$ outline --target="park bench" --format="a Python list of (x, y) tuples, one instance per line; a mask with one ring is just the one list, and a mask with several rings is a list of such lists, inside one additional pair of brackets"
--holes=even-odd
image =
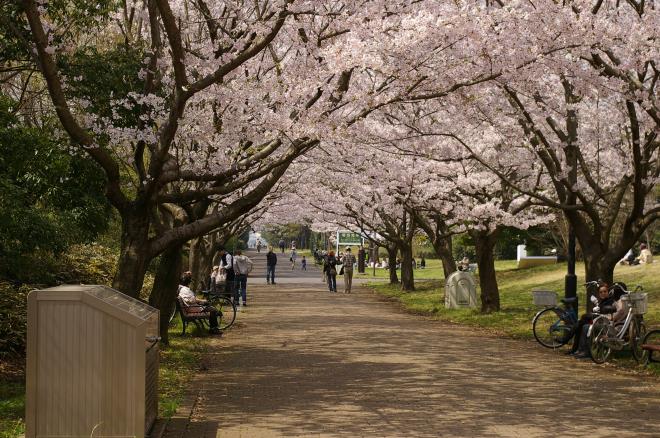
[(192, 322), (201, 330), (203, 329), (205, 324), (208, 320), (210, 313), (204, 310), (204, 307), (200, 305), (187, 305), (181, 297), (177, 297), (176, 304), (177, 311), (179, 312), (182, 322), (183, 329), (181, 334), (185, 336), (187, 325)]

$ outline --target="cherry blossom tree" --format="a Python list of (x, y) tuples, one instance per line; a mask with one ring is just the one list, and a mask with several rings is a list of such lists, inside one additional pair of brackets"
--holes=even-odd
[[(259, 204), (293, 160), (319, 143), (301, 128), (303, 111), (317, 104), (326, 110), (342, 100), (333, 94), (323, 101), (317, 85), (307, 83), (295, 90), (286, 87), (299, 82), (299, 69), (292, 69), (292, 78), (284, 78), (286, 64), (318, 62), (315, 57), (318, 46), (304, 41), (314, 35), (318, 44), (338, 33), (332, 24), (333, 9), (327, 6), (317, 13), (312, 2), (298, 2), (298, 12), (290, 9), (292, 2), (226, 2), (211, 6), (202, 2), (153, 1), (125, 4), (123, 10), (117, 11), (115, 21), (100, 21), (85, 41), (61, 38), (64, 17), (55, 16), (50, 4), (25, 1), (24, 9), (35, 45), (38, 61), (59, 119), (72, 140), (102, 166), (107, 178), (107, 196), (122, 217), (122, 250), (114, 287), (134, 296), (139, 292), (148, 262), (169, 248), (178, 247), (190, 239), (211, 232), (241, 216)], [(81, 48), (81, 44), (101, 44), (114, 34), (121, 34), (126, 45), (146, 46), (143, 68), (137, 73), (144, 87), (106, 101), (108, 117), (86, 110), (98, 104), (92, 95), (71, 97), (70, 93), (79, 77), (67, 78), (60, 73), (56, 59)], [(192, 203), (196, 205), (184, 222), (172, 222), (173, 227), (155, 227), (154, 217), (164, 205), (177, 205), (181, 208)], [(322, 68), (323, 82), (330, 96), (334, 80)], [(133, 115), (134, 123), (121, 117), (127, 111)], [(208, 210), (213, 203), (220, 203), (222, 208)], [(308, 96), (301, 105), (301, 96)], [(340, 79), (338, 89), (344, 86)]]

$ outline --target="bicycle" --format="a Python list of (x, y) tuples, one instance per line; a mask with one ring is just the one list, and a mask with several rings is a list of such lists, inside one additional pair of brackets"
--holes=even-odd
[(230, 298), (223, 294), (213, 293), (213, 291), (202, 291), (202, 294), (211, 306), (215, 307), (218, 311), (220, 316), (219, 321), (219, 329), (224, 330), (230, 328), (235, 322), (237, 310), (234, 302)]
[(660, 329), (655, 329), (647, 332), (642, 341), (641, 349), (643, 350), (642, 357), (640, 363), (644, 365), (648, 365), (650, 363), (660, 363)]
[[(235, 322), (237, 310), (235, 305), (229, 298), (224, 295), (216, 293), (209, 290), (200, 292), (207, 301), (209, 305), (214, 307), (218, 312), (218, 328), (221, 330), (225, 330), (231, 327)], [(173, 306), (169, 319), (170, 325), (176, 316), (176, 306)]]
[(576, 298), (565, 298), (561, 300), (564, 307), (557, 306), (557, 295), (555, 292), (543, 291), (533, 291), (535, 304), (547, 306), (544, 309), (536, 313), (532, 320), (533, 332), (535, 338), (542, 346), (555, 349), (561, 347), (567, 343), (573, 338), (577, 324), (577, 315), (572, 305), (576, 300)]
[(626, 317), (622, 325), (617, 324), (609, 319), (607, 315), (597, 314), (588, 330), (589, 347), (591, 359), (598, 364), (604, 363), (609, 357), (613, 350), (622, 350), (626, 347), (630, 347), (634, 358), (638, 363), (642, 361), (644, 353), (642, 342), (646, 334), (646, 329), (643, 319), (643, 315), (647, 310), (647, 293), (637, 293), (644, 289), (638, 285), (633, 292), (626, 291), (620, 299), (627, 308)]

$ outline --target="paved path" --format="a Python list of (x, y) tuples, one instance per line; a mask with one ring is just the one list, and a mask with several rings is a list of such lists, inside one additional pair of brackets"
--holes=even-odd
[(660, 387), (655, 379), (617, 371), (610, 367), (581, 362), (539, 347), (535, 343), (495, 338), (470, 330), (402, 312), (393, 304), (361, 288), (351, 295), (327, 293), (319, 277), (314, 285), (311, 272), (306, 284), (249, 285), (249, 307), (240, 314), (239, 325), (215, 342), (194, 385), (194, 405), (191, 419), (182, 418), (169, 424), (166, 437), (363, 437), (660, 437)]

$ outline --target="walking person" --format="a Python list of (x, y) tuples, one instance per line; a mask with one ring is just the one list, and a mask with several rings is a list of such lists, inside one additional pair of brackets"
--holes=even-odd
[(234, 298), (235, 284), (235, 272), (233, 266), (233, 258), (231, 254), (227, 252), (224, 248), (220, 248), (220, 253), (221, 257), (220, 262), (220, 273), (224, 273), (225, 279), (224, 292), (224, 296), (231, 300), (233, 296)]
[(307, 262), (305, 256), (303, 255), (301, 262), (301, 270), (305, 271), (307, 270), (306, 267)]
[(321, 263), (321, 272), (322, 282), (327, 282), (327, 276), (326, 267), (328, 254), (324, 251), (323, 252), (320, 259)]
[(273, 248), (269, 246), (269, 250), (266, 256), (267, 265), (266, 274), (267, 284), (275, 284), (275, 269), (277, 262), (277, 255), (273, 252)]
[(294, 270), (297, 257), (297, 254), (295, 248), (296, 247), (292, 248), (290, 258), (291, 266), (291, 270)]
[(344, 274), (344, 293), (351, 293), (352, 286), (353, 272), (354, 265), (356, 262), (356, 258), (351, 252), (351, 248), (347, 246), (345, 249), (345, 253), (342, 259), (343, 268)]
[(242, 255), (242, 251), (238, 249), (235, 255), (233, 265), (236, 276), (237, 288), (235, 292), (235, 301), (238, 307), (239, 298), (242, 298), (242, 305), (247, 306), (246, 300), (247, 288), (247, 278), (253, 267), (253, 262), (246, 256)]
[(285, 245), (286, 247), (285, 240), (282, 238), (281, 237), (278, 244), (281, 251), (281, 254), (284, 254), (285, 250)]
[(331, 250), (328, 254), (325, 265), (324, 267), (327, 279), (329, 291), (337, 293), (336, 279), (337, 273), (336, 267), (338, 261), (333, 250)]

